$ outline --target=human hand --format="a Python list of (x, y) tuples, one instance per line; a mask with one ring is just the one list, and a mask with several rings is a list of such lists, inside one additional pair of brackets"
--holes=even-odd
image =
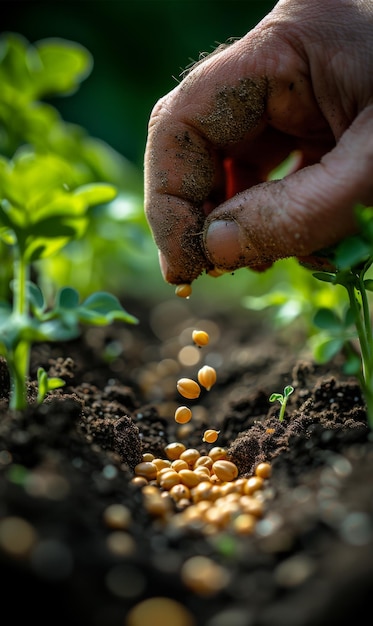
[[(307, 3), (296, 0), (280, 0), (269, 14), (246, 36), (197, 63), (176, 88), (158, 102), (151, 115), (145, 157), (145, 208), (147, 219), (160, 252), (160, 265), (165, 280), (173, 284), (190, 283), (204, 271), (233, 271), (241, 267), (264, 269), (278, 259), (291, 256), (313, 261), (315, 251), (333, 245), (356, 230), (353, 207), (358, 203), (373, 204), (373, 3), (368, 0), (311, 0)], [(299, 157), (293, 171), (281, 180), (269, 181), (268, 174), (294, 150)]]

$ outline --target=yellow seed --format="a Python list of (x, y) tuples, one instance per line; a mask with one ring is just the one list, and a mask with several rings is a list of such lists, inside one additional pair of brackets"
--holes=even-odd
[(137, 487), (142, 487), (148, 484), (148, 482), (146, 478), (142, 476), (136, 476), (131, 479), (131, 484), (135, 485)]
[(180, 458), (182, 460), (186, 461), (189, 465), (189, 466), (193, 467), (199, 457), (201, 456), (199, 451), (196, 449), (192, 448), (188, 448), (181, 453)]
[(192, 416), (192, 412), (190, 408), (186, 406), (180, 406), (176, 409), (175, 414), (175, 421), (180, 424), (184, 424), (189, 422), (191, 420)]
[(172, 461), (171, 465), (171, 469), (173, 469), (177, 472), (179, 472), (182, 470), (187, 470), (189, 469), (189, 465), (185, 460), (179, 459), (174, 460), (176, 461)]
[(185, 298), (189, 298), (192, 292), (192, 289), (190, 284), (179, 284), (175, 289), (175, 294), (180, 297)]
[(199, 397), (201, 390), (197, 382), (191, 379), (187, 378), (180, 378), (177, 383), (177, 389), (182, 396), (189, 399), (195, 399)]
[(202, 466), (195, 467), (193, 471), (195, 471), (193, 472), (199, 476), (204, 477), (205, 480), (210, 480), (210, 469), (206, 466), (200, 465)]
[(217, 460), (213, 465), (213, 470), (216, 475), (220, 480), (229, 482), (237, 478), (238, 474), (238, 470), (237, 466), (233, 463), (229, 461), (225, 460)]
[(194, 342), (196, 345), (201, 347), (207, 345), (209, 342), (209, 337), (208, 333), (202, 330), (194, 330), (192, 333), (192, 338)]
[(248, 495), (244, 495), (240, 497), (240, 504), (243, 512), (248, 513), (258, 518), (262, 516), (264, 511), (264, 506), (262, 502), (253, 496)]
[(166, 597), (159, 596), (150, 598), (143, 600), (134, 606), (129, 612), (124, 623), (123, 621), (124, 626), (143, 626), (146, 624), (153, 624), (154, 626), (171, 624), (175, 626), (195, 626), (196, 622), (193, 615), (182, 603)]
[(150, 453), (144, 453), (142, 456), (142, 460), (145, 462), (150, 462), (154, 460), (154, 455)]
[(271, 475), (271, 468), (272, 470), (270, 463), (266, 462), (261, 462), (263, 463), (259, 463), (255, 470), (255, 474), (260, 477), (264, 479), (269, 478)]
[(104, 512), (103, 516), (105, 524), (109, 527), (113, 529), (117, 529), (124, 530), (128, 528), (130, 524), (131, 520), (131, 513), (129, 509), (125, 506), (120, 504), (112, 504), (107, 507)]
[(208, 392), (216, 382), (217, 377), (215, 369), (210, 366), (206, 365), (199, 369), (198, 374), (198, 380), (201, 386), (202, 385)]
[(198, 467), (203, 466), (209, 468), (209, 471), (212, 467), (213, 463), (213, 461), (210, 456), (205, 455), (201, 455), (195, 462), (194, 467), (195, 470)]
[(196, 503), (202, 500), (210, 500), (211, 491), (212, 487), (211, 483), (207, 481), (202, 481), (204, 482), (199, 483), (196, 487), (191, 490), (191, 495), (194, 503)]
[(182, 469), (179, 473), (180, 476), (183, 484), (190, 488), (192, 488), (199, 484), (202, 480), (200, 476), (193, 471), (189, 469)]
[(153, 494), (145, 496), (144, 501), (144, 507), (147, 512), (151, 515), (155, 517), (162, 517), (168, 514), (171, 510), (170, 503), (166, 498), (164, 498), (159, 494)]
[(235, 531), (239, 534), (246, 535), (252, 534), (255, 528), (256, 522), (256, 518), (252, 515), (248, 513), (243, 513), (236, 518), (233, 523), (233, 527)]
[(171, 461), (169, 460), (158, 458), (154, 458), (152, 462), (157, 468), (159, 472), (162, 469), (166, 468), (170, 468), (171, 465)]
[(186, 447), (185, 445), (179, 442), (172, 442), (165, 447), (165, 451), (167, 458), (171, 460), (172, 461), (178, 459), (183, 451), (185, 451)]
[(193, 556), (185, 561), (181, 569), (181, 578), (186, 587), (201, 596), (213, 596), (225, 587), (229, 581), (229, 575), (226, 569), (209, 558), (205, 556)]
[(174, 500), (178, 502), (183, 499), (185, 499), (189, 500), (191, 496), (190, 491), (190, 489), (184, 484), (176, 484), (171, 487), (170, 491), (170, 495)]
[(253, 476), (249, 478), (248, 478), (246, 482), (246, 484), (244, 488), (244, 493), (250, 495), (263, 487), (264, 482), (263, 478), (262, 478), (258, 476)]
[(157, 476), (158, 470), (156, 466), (151, 462), (150, 461), (146, 461), (140, 463), (135, 466), (134, 470), (136, 475), (144, 477), (149, 480), (155, 479)]
[(208, 455), (214, 462), (220, 460), (226, 459), (227, 455), (227, 451), (223, 448), (218, 446), (217, 447), (213, 447), (208, 453)]
[(208, 443), (212, 443), (216, 442), (217, 439), (220, 432), (212, 429), (210, 429), (205, 431), (203, 437), (203, 441)]
[(181, 481), (180, 475), (176, 472), (172, 470), (168, 470), (170, 471), (164, 473), (160, 478), (160, 479), (159, 483), (161, 488), (168, 490), (169, 490), (175, 485), (179, 484)]

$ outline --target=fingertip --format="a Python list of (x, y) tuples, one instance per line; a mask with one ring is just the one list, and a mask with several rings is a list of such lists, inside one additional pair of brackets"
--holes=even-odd
[(236, 220), (231, 219), (229, 220), (215, 220), (210, 223), (207, 228), (204, 239), (206, 253), (209, 259), (215, 267), (230, 270), (249, 265), (251, 261), (257, 260), (258, 256), (256, 250), (249, 245), (244, 238), (244, 234), (240, 226)]

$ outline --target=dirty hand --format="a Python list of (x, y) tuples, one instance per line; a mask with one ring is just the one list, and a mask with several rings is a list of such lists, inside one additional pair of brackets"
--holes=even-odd
[[(195, 65), (178, 86), (156, 104), (151, 115), (145, 158), (145, 213), (160, 253), (160, 263), (164, 279), (173, 284), (190, 283), (204, 271), (218, 270), (232, 271), (241, 267), (260, 269), (283, 257), (294, 256), (306, 261), (317, 250), (332, 245), (355, 230), (354, 204), (373, 204), (373, 3), (369, 0), (280, 0), (269, 14), (243, 38), (218, 50)], [(269, 173), (293, 151), (298, 158), (293, 171), (281, 180), (268, 180)]]

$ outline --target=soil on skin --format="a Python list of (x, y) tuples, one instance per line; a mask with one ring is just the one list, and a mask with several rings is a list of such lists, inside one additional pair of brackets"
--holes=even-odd
[[(313, 363), (309, 355), (297, 353), (283, 334), (271, 330), (266, 322), (238, 312), (237, 316), (193, 310), (192, 303), (171, 301), (152, 308), (126, 302), (126, 309), (141, 320), (138, 326), (115, 325), (104, 328), (85, 328), (80, 339), (66, 344), (38, 345), (33, 348), (31, 379), (39, 365), (67, 380), (64, 389), (54, 391), (38, 409), (31, 403), (36, 393), (32, 382), (29, 387), (30, 405), (24, 413), (11, 414), (8, 409), (8, 378), (4, 362), (0, 368), (1, 398), (0, 445), (0, 544), (2, 612), (13, 625), (32, 620), (41, 625), (132, 626), (131, 609), (147, 598), (164, 597), (176, 600), (187, 612), (163, 626), (337, 626), (368, 622), (373, 586), (373, 445), (358, 384), (342, 375), (340, 361), (322, 367)], [(145, 451), (163, 457), (166, 444), (177, 440), (204, 453), (213, 446), (202, 443), (202, 434), (207, 426), (221, 430), (217, 444), (227, 448), (242, 477), (251, 475), (260, 460), (271, 461), (273, 471), (264, 488), (265, 511), (253, 534), (241, 537), (229, 529), (210, 534), (198, 523), (188, 529), (154, 517), (145, 510), (141, 490), (132, 483), (133, 470)], [(176, 380), (182, 376), (195, 377), (199, 366), (207, 362), (217, 370), (217, 384), (191, 403), (194, 415), (191, 424), (178, 431), (174, 419), (174, 408), (185, 403), (176, 390)], [(199, 554), (220, 565), (225, 576), (218, 590), (207, 593), (189, 587), (182, 575), (183, 562)], [(192, 346), (191, 330), (202, 327), (210, 333), (210, 345), (200, 349), (200, 363), (188, 367), (179, 361), (181, 347)], [(271, 392), (280, 392), (287, 383), (294, 386), (283, 423), (278, 420), (279, 405), (268, 401)], [(130, 513), (130, 519), (110, 523), (104, 513), (111, 504), (123, 504)], [(135, 626), (154, 626), (151, 620)]]

